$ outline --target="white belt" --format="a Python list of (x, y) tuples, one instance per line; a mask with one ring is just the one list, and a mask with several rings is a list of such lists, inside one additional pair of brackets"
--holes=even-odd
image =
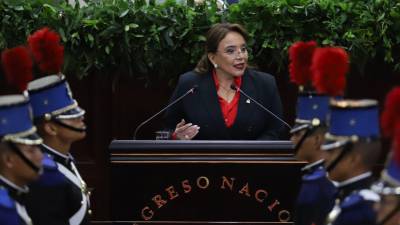
[(32, 221), (27, 212), (25, 207), (21, 205), (17, 202), (15, 202), (16, 204), (16, 209), (18, 214), (24, 222), (28, 225), (32, 225)]
[(82, 196), (82, 200), (80, 209), (72, 216), (69, 220), (70, 225), (78, 225), (81, 223), (85, 216), (88, 204), (88, 200), (86, 195), (82, 192), (82, 183), (78, 177), (63, 165), (59, 163), (57, 163), (59, 171), (68, 179), (73, 183), (81, 190)]

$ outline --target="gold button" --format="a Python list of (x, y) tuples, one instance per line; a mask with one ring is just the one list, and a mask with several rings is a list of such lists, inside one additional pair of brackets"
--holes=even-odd
[(92, 210), (90, 208), (88, 211), (89, 216), (90, 215), (92, 215)]

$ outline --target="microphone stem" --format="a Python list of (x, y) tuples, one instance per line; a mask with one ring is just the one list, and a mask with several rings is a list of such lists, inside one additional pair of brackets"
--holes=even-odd
[(161, 110), (157, 113), (152, 116), (143, 122), (136, 128), (134, 133), (133, 140), (136, 140), (136, 137), (138, 132), (141, 127), (163, 112), (171, 106), (178, 102), (179, 101), (190, 93), (193, 93), (195, 88), (191, 88), (183, 95), (172, 102), (166, 106)]
[(240, 88), (235, 87), (238, 91), (246, 97), (253, 101), (253, 102), (266, 111), (270, 113), (270, 115), (274, 116), (274, 117), (280, 121), (286, 126), (290, 129), (292, 129), (292, 128), (289, 124), (284, 121), (279, 117), (273, 113), (261, 104), (259, 103), (255, 100), (242, 91)]

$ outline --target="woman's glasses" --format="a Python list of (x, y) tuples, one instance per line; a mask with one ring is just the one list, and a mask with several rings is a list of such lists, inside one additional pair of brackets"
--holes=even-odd
[(243, 46), (238, 49), (235, 47), (227, 47), (224, 51), (225, 54), (231, 57), (236, 57), (240, 55), (240, 54), (247, 55), (248, 52), (247, 47), (248, 46)]

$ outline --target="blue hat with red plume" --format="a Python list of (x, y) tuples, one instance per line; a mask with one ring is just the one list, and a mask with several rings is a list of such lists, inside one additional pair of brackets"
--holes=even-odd
[[(337, 148), (342, 146), (349, 142), (355, 142), (363, 140), (369, 140), (379, 138), (378, 106), (377, 101), (368, 99), (360, 100), (336, 99), (330, 99), (329, 109), (328, 130), (326, 137), (326, 143), (321, 146), (321, 150), (328, 150)], [(349, 58), (347, 53), (343, 48), (337, 47), (327, 47), (318, 49), (314, 54), (312, 67), (313, 75), (313, 83), (318, 93), (325, 93), (331, 96), (342, 96), (346, 85), (346, 75), (349, 69)]]
[[(335, 96), (341, 94), (345, 87), (340, 81), (344, 80), (349, 66), (348, 55), (342, 48), (318, 48), (316, 42), (311, 41), (309, 42), (297, 42), (290, 47), (289, 52), (289, 57), (291, 61), (289, 68), (291, 81), (297, 84), (300, 90), (297, 102), (297, 110), (296, 126), (289, 132), (294, 133), (304, 129), (321, 126), (326, 124), (327, 117), (329, 113), (329, 103), (331, 96)], [(334, 87), (334, 92), (330, 89), (321, 88), (322, 85), (341, 84)], [(329, 79), (321, 79), (325, 76), (329, 77)], [(330, 66), (333, 62), (337, 67)]]
[(69, 85), (61, 71), (64, 57), (64, 48), (60, 43), (60, 36), (55, 32), (46, 27), (35, 32), (35, 33), (28, 37), (28, 43), (34, 58), (36, 64), (41, 74), (46, 75), (27, 84), (33, 110), (34, 118), (42, 118), (46, 120), (54, 119), (71, 119), (80, 117), (84, 115), (85, 111), (79, 107), (77, 102), (73, 97)]
[(321, 150), (332, 150), (343, 146), (349, 143), (355, 143), (360, 141), (369, 142), (378, 139), (380, 135), (379, 124), (379, 116), (378, 101), (370, 99), (356, 100), (350, 100), (344, 99), (342, 100), (331, 100), (330, 105), (330, 115), (328, 132), (325, 137), (327, 142), (321, 146)]
[[(9, 85), (14, 86), (19, 90), (18, 94), (0, 96), (0, 141), (31, 145), (36, 145), (42, 143), (42, 139), (36, 134), (36, 128), (33, 124), (32, 119), (32, 110), (26, 92), (27, 83), (32, 79), (32, 61), (28, 49), (22, 45), (14, 48), (4, 50), (1, 55), (1, 59), (4, 72)], [(24, 92), (24, 95), (19, 93)]]

